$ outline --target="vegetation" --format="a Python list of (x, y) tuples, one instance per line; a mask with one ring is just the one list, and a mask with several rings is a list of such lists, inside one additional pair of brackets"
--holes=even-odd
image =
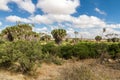
[(67, 66), (60, 71), (60, 77), (59, 75), (58, 80), (111, 80), (105, 76), (107, 75), (101, 76), (99, 72), (99, 75), (96, 70), (95, 74), (91, 68), (91, 66), (83, 64), (78, 64), (80, 63), (74, 64), (76, 63), (69, 65), (65, 65)]
[[(66, 35), (66, 30), (63, 29), (55, 29), (51, 33), (54, 39), (55, 39), (55, 43), (54, 43), (54, 41), (50, 41), (51, 39), (50, 35), (45, 34), (45, 35), (42, 36), (39, 35), (40, 34), (32, 31), (32, 26), (28, 24), (19, 24), (14, 26), (8, 27), (2, 31), (0, 35), (0, 68), (3, 68), (11, 71), (20, 72), (20, 73), (26, 74), (34, 74), (37, 69), (37, 68), (42, 62), (46, 62), (46, 63), (54, 63), (59, 65), (62, 64), (63, 60), (68, 60), (68, 59), (77, 58), (78, 60), (81, 60), (81, 59), (99, 59), (100, 58), (101, 60), (104, 60), (104, 58), (106, 59), (107, 57), (108, 59), (113, 59), (113, 60), (120, 59), (120, 43), (119, 43), (119, 39), (118, 38), (111, 38), (112, 41), (115, 43), (108, 43), (108, 42), (99, 42), (99, 43), (97, 43), (93, 41), (93, 42), (90, 42), (90, 41), (79, 41), (79, 38), (75, 38), (75, 41), (77, 41), (77, 43), (76, 44), (71, 44), (71, 42), (68, 39), (67, 42), (64, 41), (63, 40)], [(64, 76), (65, 77), (65, 80), (73, 80), (73, 78), (70, 79), (66, 79), (66, 77), (71, 75), (76, 76), (86, 76), (86, 78), (85, 79), (91, 78), (90, 76), (91, 73), (89, 73), (89, 70), (85, 71), (86, 73), (81, 74), (81, 71), (80, 72), (78, 72), (79, 74), (73, 74), (73, 72), (75, 73), (75, 71), (78, 71), (82, 69), (82, 70), (86, 70), (84, 67), (75, 68), (72, 73), (69, 73), (68, 75)], [(97, 36), (95, 37), (96, 41), (100, 41), (103, 38), (101, 36)], [(76, 77), (76, 78), (74, 78), (76, 80), (79, 78), (82, 80), (82, 79), (84, 80), (83, 77)], [(46, 43), (45, 44), (42, 44), (41, 40), (45, 41)], [(63, 44), (61, 44), (62, 42), (63, 41)], [(58, 45), (54, 44), (57, 43)], [(105, 56), (108, 55), (109, 57)], [(59, 44), (61, 44), (60, 46)], [(62, 80), (64, 80), (63, 78)], [(76, 32), (77, 35), (77, 32)]]
[(39, 43), (30, 42), (26, 41), (19, 41), (15, 42), (8, 42), (0, 44), (0, 67), (3, 67), (8, 69), (9, 70), (10, 70), (23, 73), (29, 73), (30, 71), (34, 71), (36, 62), (40, 60), (42, 56), (42, 52), (41, 47)]
[(101, 41), (102, 39), (102, 37), (100, 36), (96, 36), (95, 39), (97, 41)]
[(51, 36), (46, 34), (40, 38), (42, 40), (47, 42), (48, 41), (51, 39)]
[(32, 28), (33, 26), (29, 24), (19, 24), (17, 25), (8, 27), (2, 31), (1, 35), (2, 39), (4, 39), (10, 41), (24, 40), (31, 41), (33, 40), (38, 41), (40, 36), (39, 35), (38, 33), (32, 31)]
[(54, 41), (58, 44), (62, 44), (61, 43), (63, 39), (67, 34), (66, 35), (66, 30), (62, 29), (55, 29), (50, 33), (52, 34), (54, 39), (56, 40)]

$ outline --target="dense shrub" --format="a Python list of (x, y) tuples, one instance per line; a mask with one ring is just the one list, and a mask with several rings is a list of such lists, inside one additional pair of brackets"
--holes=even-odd
[(120, 54), (120, 45), (119, 47), (120, 42), (119, 44), (113, 43), (114, 44), (110, 44), (109, 47), (108, 52), (111, 56), (111, 57), (115, 59), (116, 58), (119, 56), (116, 56)]
[(108, 45), (109, 44), (103, 43), (95, 43), (95, 46), (94, 47), (97, 54), (99, 55), (107, 53)]
[(84, 44), (76, 44), (78, 45), (74, 45), (72, 49), (73, 51), (73, 56), (76, 57), (80, 58), (81, 59), (89, 58), (89, 48)]
[(39, 60), (40, 60), (42, 54), (41, 49), (41, 48), (40, 44), (35, 42), (22, 41), (19, 41), (15, 42), (11, 42), (4, 44), (0, 46), (0, 66), (2, 67), (6, 67), (7, 64), (8, 69), (10, 70), (19, 71), (17, 72), (27, 73), (33, 70), (34, 68), (35, 62)]
[(98, 58), (99, 57), (99, 53), (97, 51), (96, 45), (97, 47), (96, 43), (86, 43), (87, 46), (89, 50), (89, 57), (92, 58)]
[(52, 43), (48, 43), (44, 45), (42, 45), (42, 50), (43, 54), (50, 53), (48, 54), (54, 55), (58, 55), (60, 52), (60, 47), (55, 45)]
[(61, 45), (59, 46), (52, 43), (48, 43), (44, 45), (41, 45), (40, 42), (21, 41), (15, 41), (17, 42), (1, 42), (0, 45), (0, 67), (5, 67), (3, 68), (8, 69), (10, 70), (24, 73), (28, 73), (32, 71), (35, 71), (36, 67), (35, 66), (37, 65), (36, 62), (40, 62), (43, 61), (48, 62), (52, 62), (56, 64), (61, 64), (62, 59), (60, 58), (66, 59), (70, 59), (74, 57), (78, 59), (94, 58), (105, 57), (106, 53), (108, 56), (109, 54), (112, 59), (120, 58), (120, 43), (103, 43), (85, 42), (81, 42), (77, 44), (73, 45), (69, 44), (65, 45)]
[(73, 55), (73, 46), (71, 45), (64, 45), (66, 46), (61, 46), (61, 54), (60, 52), (59, 56), (66, 59), (70, 59)]

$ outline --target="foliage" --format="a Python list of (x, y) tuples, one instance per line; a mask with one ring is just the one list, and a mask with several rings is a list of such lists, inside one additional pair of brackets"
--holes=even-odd
[(74, 45), (72, 49), (73, 51), (73, 56), (77, 57), (81, 59), (84, 59), (89, 57), (89, 50), (87, 46), (83, 44), (76, 44), (78, 45)]
[(114, 58), (114, 59), (118, 57), (119, 56), (116, 56), (120, 54), (120, 48), (119, 44), (114, 44), (116, 43), (109, 45), (109, 47), (108, 51), (112, 58)]
[(11, 42), (11, 43), (9, 42), (5, 44), (2, 44), (0, 47), (0, 66), (3, 67), (8, 67), (9, 70), (20, 72), (24, 73), (28, 73), (33, 70), (34, 70), (35, 66), (35, 62), (39, 60), (40, 60), (42, 54), (41, 51), (41, 47), (39, 43), (24, 41), (18, 41), (16, 42)]
[(107, 37), (107, 41), (110, 42), (119, 42), (119, 35), (120, 34), (113, 33), (105, 35)]
[(111, 39), (113, 43), (114, 42), (119, 42), (119, 38), (115, 38), (115, 37)]
[(120, 43), (107, 43), (85, 42), (81, 42), (77, 44), (71, 45), (73, 44), (67, 44), (58, 46), (53, 43), (48, 43), (43, 45), (42, 46), (40, 42), (30, 41), (14, 41), (12, 42), (0, 41), (0, 67), (4, 67), (6, 69), (23, 73), (30, 73), (31, 71), (35, 71), (36, 69), (37, 64), (39, 64), (39, 62), (46, 62), (51, 63), (51, 62), (56, 64), (60, 64), (62, 63), (62, 59), (70, 59), (74, 57), (78, 59), (95, 58), (100, 58), (100, 57), (105, 55), (108, 54), (111, 58), (116, 59), (116, 58), (120, 58)]
[(58, 44), (62, 44), (61, 43), (63, 39), (67, 34), (66, 35), (66, 30), (62, 29), (54, 29), (54, 31), (53, 29), (51, 33), (53, 37), (54, 38), (56, 43)]
[(45, 41), (49, 41), (51, 38), (51, 36), (49, 35), (45, 35), (41, 37), (41, 40)]
[(42, 45), (42, 50), (43, 54), (50, 53), (48, 54), (57, 55), (60, 53), (60, 47), (55, 45), (52, 43), (48, 43), (44, 45)]
[(12, 41), (23, 40), (30, 40), (28, 41), (34, 40), (38, 40), (39, 38), (39, 34), (37, 34), (37, 33), (32, 31), (32, 26), (29, 24), (19, 24), (17, 25), (5, 28), (4, 31), (3, 29), (1, 34), (3, 39), (4, 38), (8, 40), (8, 41)]
[(64, 45), (66, 46), (61, 46), (61, 52), (59, 53), (62, 53), (58, 55), (63, 58), (68, 59), (72, 58), (73, 54), (73, 46), (71, 45)]
[(95, 39), (97, 41), (101, 41), (102, 39), (102, 37), (100, 36), (96, 36)]

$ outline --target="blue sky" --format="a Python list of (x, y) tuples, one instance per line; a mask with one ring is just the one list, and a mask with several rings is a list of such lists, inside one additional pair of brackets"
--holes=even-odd
[(120, 5), (119, 6), (120, 0), (112, 1), (114, 0), (0, 0), (0, 30), (3, 30), (5, 27), (15, 25), (16, 23), (16, 21), (20, 21), (24, 23), (34, 23), (35, 25), (35, 27), (33, 29), (34, 31), (39, 32), (50, 33), (51, 31), (52, 30), (56, 28), (62, 28), (66, 29), (70, 37), (74, 37), (74, 31), (78, 31), (79, 32), (78, 37), (89, 38), (93, 38), (97, 35), (101, 35), (102, 29), (105, 28), (106, 28), (106, 32), (103, 34), (114, 33), (120, 34), (120, 9), (119, 11)]

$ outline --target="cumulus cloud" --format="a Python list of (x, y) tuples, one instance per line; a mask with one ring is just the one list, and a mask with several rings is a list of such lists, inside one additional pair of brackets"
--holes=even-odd
[[(63, 27), (61, 28), (66, 28), (67, 32), (70, 37), (74, 37), (74, 32), (75, 30), (73, 29), (77, 28), (75, 29), (80, 29), (78, 37), (81, 38), (81, 37), (84, 38), (90, 38), (95, 39), (93, 38), (97, 35), (102, 35), (102, 29), (105, 28), (106, 28), (106, 30), (105, 34), (114, 33), (120, 34), (120, 32), (114, 29), (115, 28), (120, 28), (120, 24), (108, 24), (103, 20), (97, 17), (93, 16), (83, 15), (78, 16), (80, 17), (75, 17), (68, 15), (62, 15), (60, 16), (52, 14), (48, 14), (44, 15), (37, 15), (26, 18), (22, 18), (17, 16), (10, 16), (6, 17), (6, 20), (9, 21), (14, 22), (18, 21), (25, 22), (33, 22), (39, 24), (46, 24), (47, 27), (46, 27), (40, 28), (34, 28), (33, 30), (37, 32), (41, 32), (45, 33), (50, 31), (56, 28)], [(55, 23), (58, 22), (57, 25), (54, 25), (54, 23)], [(46, 28), (49, 27), (52, 29), (48, 30), (48, 28)]]
[(42, 24), (40, 23), (45, 24), (49, 24), (53, 23), (51, 19), (46, 15), (35, 15), (37, 16), (33, 16), (29, 18), (35, 23)]
[(31, 0), (11, 0), (14, 2), (18, 5), (18, 7), (31, 13), (35, 12), (35, 6), (32, 2)]
[(106, 13), (105, 12), (100, 10), (99, 8), (95, 8), (94, 10), (100, 14), (106, 15)]
[(47, 27), (38, 28), (34, 27), (33, 26), (33, 31), (40, 33), (40, 32), (43, 33), (47, 33), (48, 29)]
[(79, 17), (74, 19), (73, 22), (74, 25), (79, 28), (79, 27), (81, 28), (85, 28), (88, 27), (86, 28), (91, 27), (105, 27), (105, 25), (106, 25), (104, 21), (94, 16), (80, 15)]
[(35, 6), (32, 2), (31, 0), (0, 0), (0, 10), (8, 11), (11, 10), (8, 6), (7, 4), (13, 2), (17, 4), (19, 8), (24, 10), (30, 13), (33, 13), (35, 10)]
[(21, 22), (30, 23), (31, 21), (29, 19), (23, 18), (13, 15), (6, 17), (6, 20), (12, 22), (20, 21)]
[(9, 0), (0, 0), (0, 10), (9, 11), (10, 9), (7, 5), (9, 1), (10, 3), (10, 0)]
[(56, 14), (72, 14), (76, 12), (76, 9), (80, 4), (79, 0), (39, 0), (37, 6), (37, 8), (43, 9), (41, 10), (45, 13)]
[(84, 28), (88, 27), (86, 28), (91, 27), (105, 27), (106, 25), (106, 23), (102, 20), (94, 16), (80, 15), (79, 17), (75, 17), (68, 15), (57, 15), (49, 14), (47, 15), (37, 15), (26, 18), (22, 18), (17, 16), (10, 16), (6, 17), (6, 20), (12, 22), (20, 21), (23, 22), (31, 22), (41, 24), (52, 24), (56, 22), (59, 23), (64, 23), (64, 22), (68, 23), (66, 22), (70, 23), (69, 25), (69, 27), (71, 23), (71, 27), (72, 26), (78, 28)]

